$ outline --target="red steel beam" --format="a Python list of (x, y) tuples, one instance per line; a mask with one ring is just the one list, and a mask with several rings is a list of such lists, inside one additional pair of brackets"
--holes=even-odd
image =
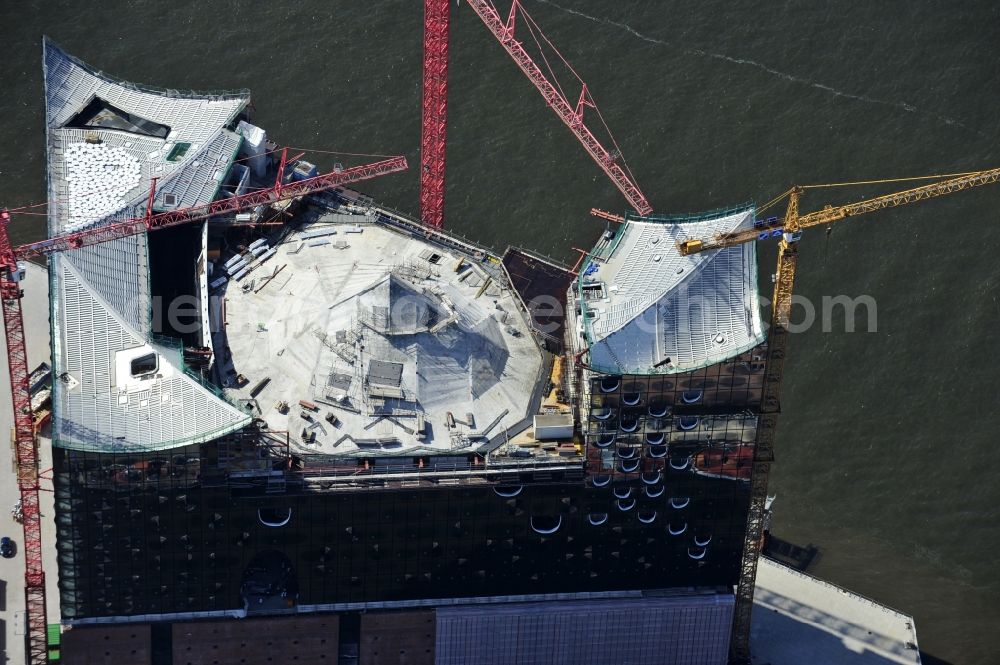
[(592, 208), (590, 211), (590, 215), (616, 223), (624, 223), (625, 219), (623, 216), (596, 208)]
[(569, 272), (575, 275), (579, 272), (578, 270), (584, 259), (588, 256), (589, 252), (585, 250), (575, 247), (570, 248), (579, 253), (579, 257), (572, 267)]
[(447, 106), (450, 0), (424, 0), (423, 84), (422, 101), (421, 156), (420, 181), (420, 218), (425, 225), (437, 228), (443, 227), (445, 175), (445, 159), (447, 120)]
[(12, 250), (15, 259), (20, 259), (90, 246), (111, 240), (178, 225), (206, 218), (273, 203), (407, 169), (406, 157), (398, 156), (372, 163), (325, 174), (238, 196), (219, 200), (188, 208), (160, 213), (146, 217), (131, 219), (19, 246)]
[(31, 404), (28, 363), (21, 307), (22, 292), (16, 256), (7, 232), (10, 216), (4, 209), (0, 213), (0, 299), (6, 331), (7, 356), (13, 406), (17, 480), (22, 505), (23, 549), (25, 560), (25, 583), (28, 647), (28, 664), (41, 665), (48, 662), (46, 625), (45, 575), (43, 569), (41, 536), (37, 450)]
[(642, 215), (648, 215), (653, 209), (638, 187), (617, 163), (615, 158), (592, 133), (584, 122), (583, 113), (584, 106), (593, 105), (587, 96), (585, 85), (579, 100), (575, 106), (549, 81), (515, 36), (516, 18), (521, 3), (514, 0), (507, 20), (502, 19), (490, 0), (467, 0), (469, 5), (542, 95), (546, 102), (574, 134), (597, 164), (610, 178), (635, 210)]

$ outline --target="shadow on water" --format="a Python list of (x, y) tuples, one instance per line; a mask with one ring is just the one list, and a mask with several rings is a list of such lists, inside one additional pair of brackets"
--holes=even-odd
[(763, 552), (766, 556), (800, 572), (806, 572), (815, 566), (820, 557), (820, 549), (811, 543), (803, 547), (790, 542), (768, 533)]
[(934, 656), (926, 652), (922, 651), (920, 653), (922, 665), (955, 665), (954, 663)]

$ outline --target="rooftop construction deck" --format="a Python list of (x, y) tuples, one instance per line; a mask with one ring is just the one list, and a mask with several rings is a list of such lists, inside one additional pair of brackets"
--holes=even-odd
[(589, 350), (591, 367), (608, 373), (671, 374), (694, 370), (724, 361), (765, 341), (757, 288), (755, 245), (751, 244), (707, 254), (684, 256), (677, 249), (678, 241), (746, 228), (754, 223), (754, 207), (747, 206), (694, 216), (661, 218), (655, 217), (628, 218), (615, 233), (607, 232), (590, 254), (591, 261), (581, 274), (577, 287), (582, 311), (580, 331)]
[(290, 431), (293, 449), (300, 454), (370, 454), (374, 448), (384, 453), (439, 454), (459, 449), (473, 453), (493, 434), (533, 413), (531, 397), (544, 377), (542, 355), (511, 291), (494, 282), (476, 259), (374, 222), (368, 216), (329, 213), (282, 239), (273, 256), (240, 279), (224, 284), (224, 303), (214, 301), (225, 321), (215, 348), (228, 345), (230, 360), (222, 367), (229, 397), (249, 405), (273, 429)]

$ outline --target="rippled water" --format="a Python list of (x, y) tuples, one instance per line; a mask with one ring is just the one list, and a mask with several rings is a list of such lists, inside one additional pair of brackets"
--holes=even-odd
[[(816, 574), (915, 615), (922, 649), (955, 663), (996, 663), (1000, 617), (1000, 577), (994, 559), (1000, 547), (1000, 486), (993, 469), (999, 421), (996, 335), (1000, 322), (998, 250), (1000, 187), (993, 186), (835, 226), (832, 235), (808, 234), (802, 248), (798, 292), (817, 301), (824, 295), (872, 295), (878, 303), (878, 333), (823, 333), (817, 328), (793, 337), (772, 486), (777, 495), (775, 531), (786, 539), (822, 548)], [(527, 7), (587, 80), (640, 183), (658, 212), (685, 212), (769, 199), (795, 183), (819, 183), (971, 170), (999, 165), (1000, 11), (993, 2), (898, 2), (764, 3), (567, 0), (526, 2)], [(421, 2), (407, 2), (130, 2), (107, 0), (102, 3), (0, 2), (6, 44), (0, 62), (0, 202), (13, 207), (45, 198), (40, 40), (43, 31), (84, 60), (123, 78), (169, 88), (252, 88), (257, 122), (282, 144), (347, 152), (404, 153), (416, 165), (419, 145)], [(447, 223), (452, 228), (495, 247), (514, 242), (572, 261), (571, 246), (587, 247), (603, 227), (586, 214), (591, 206), (620, 211), (625, 203), (468, 9), (460, 5), (453, 15)], [(366, 183), (364, 189), (403, 210), (417, 210), (417, 172)], [(807, 211), (869, 191), (825, 189), (809, 192), (802, 206)], [(38, 238), (43, 218), (21, 216), (13, 233), (16, 241)], [(763, 249), (761, 275), (766, 290), (774, 250)]]

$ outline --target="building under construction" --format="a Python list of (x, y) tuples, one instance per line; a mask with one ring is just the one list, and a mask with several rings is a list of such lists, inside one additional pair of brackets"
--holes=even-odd
[[(537, 66), (514, 30), (541, 31), (516, 0), (504, 21), (489, 0), (467, 2), (637, 213), (591, 212), (614, 223), (572, 269), (518, 247), (498, 253), (442, 230), (449, 2), (425, 0), (421, 220), (410, 219), (346, 186), (408, 168), (402, 156), (326, 172), (275, 144), (252, 120), (249, 92), (185, 93), (118, 81), (44, 42), (49, 239), (13, 247), (6, 232), (13, 210), (0, 209), (0, 285), (13, 399), (13, 440), (24, 542), (27, 643), (32, 664), (57, 659), (60, 629), (46, 631), (46, 606), (37, 435), (51, 440), (60, 613), (66, 662), (219, 663), (223, 662), (454, 663), (748, 663), (755, 581), (768, 518), (767, 495), (799, 242), (804, 229), (996, 182), (1000, 169), (972, 172), (861, 201), (799, 215), (800, 186), (757, 209), (753, 204), (682, 217), (655, 216), (613, 141), (607, 150), (583, 117), (597, 107), (583, 82), (575, 105)], [(862, 616), (878, 632), (839, 631), (902, 662), (920, 662), (910, 619), (771, 563), (764, 566), (763, 606), (796, 620), (794, 649), (763, 649), (781, 662), (822, 661), (829, 649), (802, 656), (811, 631), (845, 623), (799, 602), (820, 595), (837, 616)], [(52, 364), (29, 373), (21, 306), (26, 259), (47, 255)], [(769, 329), (762, 322), (754, 243), (772, 238), (779, 242)], [(787, 628), (771, 614), (753, 626), (773, 644)], [(761, 212), (787, 199), (783, 219)]]
[[(759, 400), (762, 333), (752, 244), (703, 258), (679, 256), (675, 241), (692, 233), (753, 224), (751, 207), (684, 221), (635, 217), (602, 239), (580, 275), (519, 249), (498, 255), (341, 191), (295, 199), (292, 205), (126, 237), (53, 255), (50, 266), (54, 385), (52, 426), (61, 614), (67, 625), (143, 623), (150, 653), (178, 656), (207, 622), (316, 613), (330, 630), (324, 654), (378, 663), (377, 644), (409, 639), (396, 628), (418, 622), (423, 651), (410, 662), (521, 662), (585, 648), (592, 662), (620, 662), (623, 653), (654, 662), (723, 662), (726, 656), (748, 501), (743, 451), (753, 442)], [(276, 161), (263, 131), (247, 122), (248, 93), (201, 95), (144, 89), (100, 74), (47, 42), (45, 48), (51, 236), (156, 212), (240, 194), (275, 177)], [(567, 305), (568, 317), (533, 317), (541, 295)], [(316, 172), (302, 161), (281, 165), (289, 182)], [(570, 637), (600, 633), (599, 644)]]

